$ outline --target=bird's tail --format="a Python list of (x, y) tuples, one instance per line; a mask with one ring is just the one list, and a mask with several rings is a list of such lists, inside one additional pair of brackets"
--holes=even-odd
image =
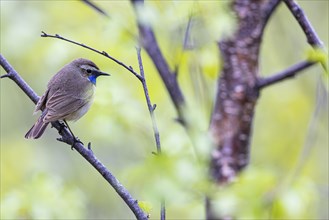
[(25, 138), (30, 139), (38, 139), (44, 132), (49, 123), (50, 122), (44, 122), (43, 119), (45, 115), (46, 114), (42, 114), (37, 121), (27, 133), (26, 132)]

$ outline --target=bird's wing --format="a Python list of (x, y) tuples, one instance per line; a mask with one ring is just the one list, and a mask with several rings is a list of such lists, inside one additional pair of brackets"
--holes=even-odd
[(62, 90), (57, 90), (52, 96), (48, 98), (46, 105), (47, 110), (48, 110), (47, 114), (44, 119), (44, 122), (49, 122), (63, 119), (67, 116), (75, 112), (87, 104), (88, 101), (85, 99), (80, 98), (82, 97), (73, 96), (61, 91)]
[(39, 110), (43, 111), (45, 107), (47, 101), (47, 97), (49, 92), (49, 89), (47, 89), (47, 90), (42, 96), (39, 100), (37, 104), (36, 105), (34, 112), (35, 113)]

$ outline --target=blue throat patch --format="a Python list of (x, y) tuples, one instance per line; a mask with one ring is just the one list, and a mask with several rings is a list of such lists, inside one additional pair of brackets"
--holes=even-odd
[(95, 75), (90, 75), (88, 78), (92, 84), (93, 83), (95, 86), (96, 84), (96, 80), (97, 76)]

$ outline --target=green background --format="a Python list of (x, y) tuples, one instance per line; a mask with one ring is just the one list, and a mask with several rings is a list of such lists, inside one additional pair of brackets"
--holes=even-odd
[[(166, 197), (168, 219), (204, 219), (204, 191), (211, 192), (214, 197), (214, 206), (219, 213), (244, 219), (329, 219), (328, 206), (328, 165), (328, 78), (319, 64), (309, 69), (295, 78), (267, 88), (262, 92), (256, 108), (251, 145), (251, 157), (249, 166), (230, 188), (211, 186), (206, 180), (206, 164), (199, 163), (193, 145), (183, 128), (175, 121), (176, 113), (158, 74), (146, 53), (141, 51), (152, 103), (158, 104), (155, 113), (161, 137), (163, 157), (158, 159), (151, 152), (156, 151), (151, 122), (140, 83), (132, 74), (108, 59), (82, 48), (57, 39), (40, 38), (41, 30), (51, 34), (58, 34), (107, 52), (114, 57), (138, 70), (136, 51), (138, 33), (133, 9), (129, 1), (93, 1), (108, 13), (109, 17), (102, 16), (80, 1), (13, 1), (1, 0), (0, 52), (39, 95), (44, 92), (48, 81), (61, 67), (75, 58), (82, 57), (93, 60), (102, 71), (110, 73), (111, 77), (98, 79), (95, 101), (89, 112), (76, 123), (70, 123), (72, 130), (85, 143), (91, 142), (94, 153), (143, 205), (153, 220), (159, 218), (159, 197)], [(34, 105), (20, 89), (10, 79), (1, 79), (1, 174), (0, 203), (1, 219), (130, 219), (135, 217), (121, 199), (102, 177), (76, 152), (71, 150), (69, 146), (55, 140), (58, 136), (56, 130), (48, 128), (42, 138), (35, 140), (24, 140), (24, 135), (37, 119), (33, 114)], [(142, 18), (153, 25), (161, 48), (171, 68), (179, 66), (178, 79), (185, 95), (198, 137), (206, 134), (216, 88), (216, 80), (221, 67), (216, 42), (234, 31), (235, 23), (227, 1), (149, 1)], [(283, 2), (277, 9), (269, 22), (264, 35), (260, 58), (260, 76), (266, 76), (282, 70), (293, 64), (306, 59), (311, 47), (307, 44), (305, 36)], [(299, 1), (322, 41), (328, 46), (328, 21), (329, 1)], [(196, 17), (191, 29), (189, 43), (195, 46), (194, 50), (182, 51), (182, 44), (188, 19), (191, 14)], [(198, 142), (200, 148), (208, 146), (201, 137)], [(6, 73), (0, 68), (1, 75)]]

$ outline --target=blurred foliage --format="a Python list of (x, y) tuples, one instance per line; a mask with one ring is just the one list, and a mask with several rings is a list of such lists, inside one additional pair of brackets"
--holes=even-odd
[(13, 189), (7, 193), (2, 199), (2, 206), (1, 219), (12, 219), (13, 217), (27, 219), (56, 219), (64, 217), (63, 213), (65, 213), (65, 219), (79, 219), (84, 218), (86, 213), (85, 200), (84, 196), (81, 190), (74, 186), (67, 184), (64, 186), (61, 179), (44, 173), (41, 173), (31, 177), (28, 182), (25, 182), (18, 186), (20, 189)]
[[(156, 151), (150, 118), (141, 86), (134, 76), (113, 62), (92, 52), (60, 40), (39, 37), (42, 30), (50, 34), (58, 34), (107, 52), (111, 55), (137, 70), (138, 66), (135, 47), (138, 35), (134, 11), (129, 1), (93, 1), (110, 16), (103, 16), (80, 1), (12, 1), (0, 0), (0, 42), (1, 52), (36, 92), (40, 95), (44, 92), (48, 80), (65, 64), (78, 57), (84, 57), (93, 60), (104, 71), (110, 73), (111, 77), (98, 80), (95, 101), (90, 111), (78, 122), (69, 125), (84, 143), (91, 141), (94, 153), (128, 189), (154, 220), (159, 218), (160, 198), (165, 196), (168, 219), (204, 219), (204, 194), (213, 196), (215, 209), (221, 214), (235, 216), (241, 219), (328, 219), (328, 185), (329, 181), (328, 128), (328, 77), (323, 77), (323, 69), (318, 64), (297, 77), (265, 89), (262, 93), (256, 109), (252, 140), (250, 165), (241, 175), (232, 186), (220, 187), (213, 185), (208, 178), (207, 156), (210, 150), (207, 133), (216, 87), (216, 80), (221, 67), (216, 41), (231, 34), (235, 28), (235, 20), (229, 8), (229, 1), (147, 1), (145, 9), (139, 11), (144, 21), (153, 26), (161, 48), (172, 69), (177, 69), (178, 78), (188, 102), (187, 114), (194, 127), (189, 134), (175, 121), (176, 113), (155, 68), (146, 53), (142, 51), (144, 66), (152, 102), (157, 104), (156, 115), (164, 154), (160, 156), (151, 154)], [(1, 158), (0, 219), (133, 219), (133, 215), (115, 192), (90, 165), (68, 146), (56, 141), (57, 132), (49, 128), (40, 140), (25, 140), (24, 135), (36, 120), (32, 114), (34, 106), (12, 81), (3, 78), (0, 82), (1, 97)], [(281, 4), (271, 19), (265, 32), (260, 59), (260, 75), (267, 76), (310, 57), (304, 54), (310, 50), (303, 33), (285, 5)], [(328, 46), (328, 1), (299, 1), (324, 44)], [(311, 57), (319, 61), (327, 58), (316, 51)], [(186, 38), (187, 26), (189, 31)]]

